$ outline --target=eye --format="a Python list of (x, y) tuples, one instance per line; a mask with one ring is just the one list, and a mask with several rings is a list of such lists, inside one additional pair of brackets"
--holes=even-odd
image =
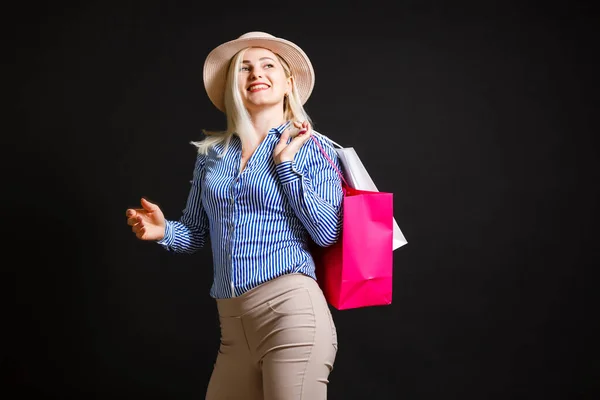
[(250, 71), (250, 68), (247, 66), (241, 66), (239, 70), (241, 72), (245, 72)]
[(266, 64), (265, 64), (264, 68), (266, 69), (270, 68), (274, 68), (275, 66), (274, 64), (270, 63)]

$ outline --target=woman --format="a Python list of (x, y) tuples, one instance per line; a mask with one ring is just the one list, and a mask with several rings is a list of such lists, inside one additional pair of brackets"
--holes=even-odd
[(195, 143), (198, 152), (187, 202), (179, 220), (166, 220), (159, 207), (145, 199), (141, 200), (142, 208), (126, 210), (127, 221), (138, 239), (156, 242), (171, 252), (191, 253), (203, 246), (209, 233), (212, 248), (214, 280), (209, 294), (216, 300), (221, 326), (221, 343), (206, 395), (206, 399), (308, 399), (313, 400), (326, 399), (328, 379), (337, 351), (336, 329), (324, 296), (316, 281), (314, 262), (309, 251), (309, 242), (328, 247), (338, 239), (341, 223), (342, 185), (335, 167), (340, 168), (336, 152), (326, 137), (313, 131), (309, 118), (303, 107), (314, 87), (314, 73), (311, 62), (304, 52), (293, 43), (263, 32), (250, 32), (217, 47), (208, 55), (204, 67), (204, 81), (209, 99), (226, 115), (227, 129), (221, 132), (207, 132), (204, 140)]

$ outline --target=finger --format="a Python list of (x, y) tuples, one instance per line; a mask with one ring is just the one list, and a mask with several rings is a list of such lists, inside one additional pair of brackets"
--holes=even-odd
[(298, 135), (302, 135), (309, 131), (313, 131), (312, 130), (310, 123), (308, 121), (304, 121), (301, 126), (300, 131), (299, 129)]
[(308, 129), (310, 125), (308, 121), (306, 120), (302, 121), (294, 121), (294, 125), (298, 128), (301, 129)]
[(151, 212), (156, 211), (159, 207), (155, 204), (149, 201), (144, 198), (141, 198), (141, 204), (143, 208), (147, 211)]
[(301, 148), (304, 143), (310, 139), (311, 133), (312, 132), (308, 131), (305, 134), (299, 135), (294, 138), (287, 147), (286, 151), (290, 153), (286, 154), (294, 154)]
[(309, 129), (299, 137), (297, 138), (300, 146), (309, 140), (312, 135), (312, 130)]
[(141, 218), (139, 215), (131, 218), (129, 218), (127, 220), (127, 224), (131, 226), (133, 226), (136, 224), (140, 223), (142, 219)]
[(144, 208), (131, 208), (126, 211), (126, 216), (129, 218), (133, 218), (137, 216), (140, 216), (148, 213), (147, 212)]
[(139, 239), (143, 239), (144, 235), (145, 235), (146, 231), (144, 227), (141, 227), (136, 233), (136, 237)]
[(303, 139), (306, 137), (310, 137), (311, 133), (312, 135), (312, 130), (309, 125), (308, 127), (304, 127), (299, 131), (297, 136), (295, 137), (297, 138), (299, 137)]
[(146, 226), (143, 220), (141, 218), (140, 220), (133, 224), (132, 227), (132, 231), (136, 232), (142, 229), (145, 229)]
[(278, 154), (281, 150), (287, 146), (287, 143), (290, 135), (288, 131), (286, 130), (280, 137), (279, 141), (274, 148), (274, 154)]

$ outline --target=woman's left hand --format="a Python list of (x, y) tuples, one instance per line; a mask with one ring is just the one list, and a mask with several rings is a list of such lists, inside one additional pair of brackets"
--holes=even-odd
[(312, 133), (312, 129), (309, 123), (305, 121), (302, 123), (294, 121), (294, 125), (300, 132), (291, 140), (289, 144), (287, 143), (290, 136), (289, 128), (283, 132), (278, 143), (273, 150), (273, 158), (276, 165), (286, 161), (293, 161), (295, 155), (304, 143), (309, 140)]

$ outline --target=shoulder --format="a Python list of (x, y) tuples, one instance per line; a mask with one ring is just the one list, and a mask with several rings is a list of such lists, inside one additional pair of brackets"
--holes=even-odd
[(197, 148), (199, 155), (204, 154), (206, 157), (208, 159), (220, 156), (227, 150), (232, 139), (236, 135), (223, 132), (219, 132), (215, 133), (212, 133), (209, 135), (205, 133), (203, 138), (198, 141), (193, 141), (190, 143)]
[(337, 144), (325, 135), (313, 130), (312, 136), (303, 146), (298, 154), (297, 161), (298, 165), (303, 171), (308, 172), (315, 170), (324, 171), (329, 171), (333, 162), (334, 167), (339, 167), (339, 157), (336, 148)]
[(327, 136), (317, 131), (313, 131), (311, 139), (307, 141), (307, 146), (309, 153), (313, 154), (320, 153), (324, 151), (330, 156), (337, 156), (336, 147), (340, 146), (332, 140)]
[(196, 167), (203, 167), (206, 162), (206, 160), (210, 151), (210, 149), (208, 152), (204, 152), (200, 150), (197, 150), (195, 159)]
[(326, 146), (330, 149), (335, 151), (336, 147), (340, 147), (340, 146), (326, 135), (322, 133), (315, 130), (313, 130), (313, 136), (321, 146)]

